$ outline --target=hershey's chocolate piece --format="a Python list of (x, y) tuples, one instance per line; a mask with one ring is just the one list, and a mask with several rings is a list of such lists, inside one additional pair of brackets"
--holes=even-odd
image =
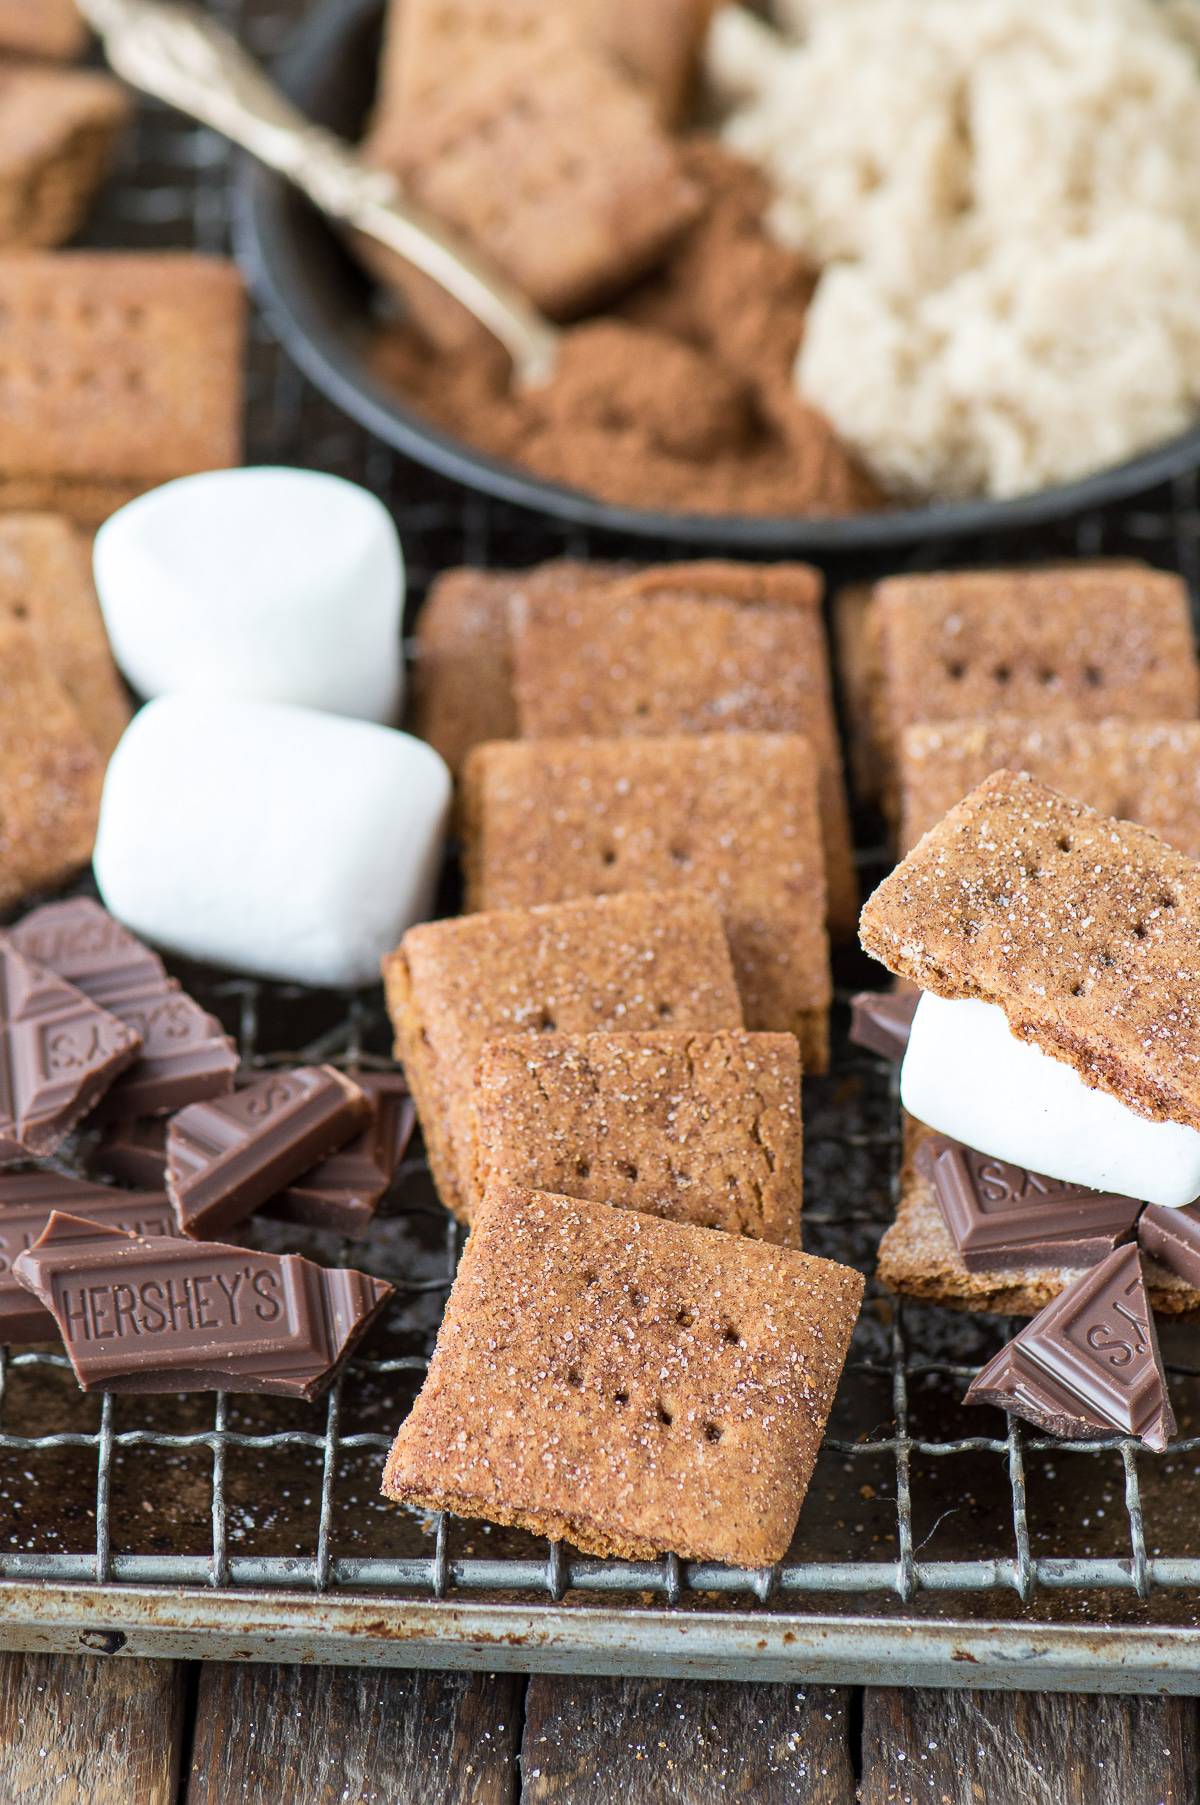
[(1094, 1268), (1081, 1274), (978, 1374), (965, 1395), (968, 1403), (994, 1403), (1052, 1433), (1071, 1439), (1085, 1438), (1099, 1431), (1114, 1430), (1137, 1436), (1147, 1446), (1161, 1452), (1175, 1428), (1138, 1249), (1132, 1244), (1117, 1249)]
[(166, 1182), (181, 1232), (201, 1239), (239, 1222), (354, 1136), (370, 1113), (366, 1095), (357, 1085), (330, 1066), (272, 1072), (228, 1096), (189, 1105), (172, 1118), (168, 1125)]
[(319, 1394), (377, 1316), (393, 1288), (387, 1282), (356, 1271), (324, 1268), (297, 1255), (275, 1255), (217, 1243), (200, 1244), (174, 1237), (135, 1237), (56, 1211), (39, 1240), (15, 1261), (16, 1278), (53, 1313), (81, 1388), (126, 1393), (158, 1393), (217, 1389), (235, 1392), (266, 1392), (309, 1399)]
[(1138, 1237), (1144, 1251), (1190, 1284), (1200, 1288), (1200, 1203), (1177, 1208), (1170, 1208), (1154, 1205), (1146, 1207), (1139, 1221)]
[(369, 1228), (379, 1204), (399, 1168), (415, 1125), (415, 1106), (403, 1075), (397, 1074), (354, 1074), (354, 1082), (363, 1090), (371, 1107), (371, 1118), (361, 1133), (292, 1183), (263, 1207), (262, 1214), (315, 1228), (329, 1229), (350, 1238), (361, 1237)]
[(19, 1254), (36, 1242), (56, 1210), (129, 1233), (168, 1237), (174, 1233), (173, 1213), (165, 1193), (124, 1190), (90, 1183), (53, 1171), (0, 1172), (0, 1343), (55, 1339), (58, 1330), (52, 1314), (13, 1276), (12, 1265)]
[(24, 955), (40, 962), (135, 1030), (143, 1038), (140, 1056), (104, 1097), (105, 1115), (132, 1116), (171, 1112), (197, 1100), (231, 1091), (239, 1056), (219, 1022), (170, 979), (160, 959), (92, 899), (79, 898), (44, 906), (31, 912), (12, 931), (12, 938)]
[(7, 935), (0, 935), (0, 1161), (53, 1152), (80, 1118), (89, 1111), (140, 1049), (140, 1037), (124, 1023), (43, 967), (26, 958)]
[(913, 1016), (920, 998), (920, 991), (909, 987), (897, 991), (856, 993), (851, 999), (851, 1024), (849, 1037), (851, 1042), (896, 1063), (902, 1060), (907, 1047)]
[(1086, 1267), (1094, 1264), (1130, 1235), (1143, 1205), (1137, 1200), (1067, 1184), (983, 1154), (943, 1135), (934, 1135), (921, 1142), (915, 1157), (916, 1168), (931, 1182), (947, 1226), (968, 1271), (1001, 1271), (1037, 1266)]
[(122, 1118), (106, 1126), (101, 1138), (92, 1149), (89, 1158), (89, 1166), (126, 1184), (153, 1189), (165, 1188), (167, 1118), (158, 1116), (146, 1118)]

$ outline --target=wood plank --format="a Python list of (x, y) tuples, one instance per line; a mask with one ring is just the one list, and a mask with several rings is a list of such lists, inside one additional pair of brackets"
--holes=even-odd
[(20, 1800), (23, 1805), (62, 1805), (85, 1798), (92, 1805), (174, 1805), (177, 1793), (180, 1748), (185, 1699), (184, 1664), (166, 1661), (31, 1654), (0, 1655), (0, 1800)]
[(516, 1797), (522, 1679), (516, 1676), (444, 1674), (377, 1668), (272, 1666), (215, 1662), (201, 1669), (187, 1796), (189, 1805), (321, 1805), (487, 1805), (511, 1805)]
[(996, 1805), (1011, 1800), (1026, 1805), (1194, 1805), (1197, 1798), (1198, 1706), (1194, 1699), (1029, 1693), (871, 1689), (864, 1700), (862, 1805)]
[(834, 1688), (647, 1680), (610, 1680), (534, 1676), (528, 1683), (522, 1751), (522, 1805), (615, 1805), (713, 1805), (713, 1801), (738, 1799), (765, 1805), (853, 1805), (856, 1790), (847, 1737), (847, 1691)]

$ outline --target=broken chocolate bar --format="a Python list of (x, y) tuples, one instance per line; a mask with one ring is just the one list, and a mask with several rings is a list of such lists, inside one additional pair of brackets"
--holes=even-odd
[(129, 1070), (118, 1079), (103, 1101), (105, 1115), (146, 1116), (174, 1111), (189, 1103), (231, 1091), (238, 1062), (237, 1052), (216, 1018), (204, 1010), (169, 977), (161, 960), (92, 899), (79, 898), (44, 906), (27, 915), (10, 934), (24, 956), (37, 960), (125, 1023), (142, 1037), (141, 1054)]
[(136, 1032), (51, 972), (25, 957), (8, 936), (0, 936), (0, 1161), (51, 1153), (137, 1055), (141, 1042)]
[(851, 1042), (898, 1064), (902, 1060), (907, 1047), (912, 1020), (921, 994), (919, 990), (908, 987), (899, 991), (885, 992), (859, 992), (851, 998), (851, 1025), (849, 1037)]
[(167, 1237), (175, 1232), (170, 1205), (164, 1193), (125, 1190), (93, 1184), (53, 1171), (0, 1172), (0, 1342), (7, 1343), (53, 1339), (58, 1332), (52, 1315), (13, 1277), (12, 1266), (18, 1255), (36, 1242), (56, 1210), (129, 1233)]
[(1069, 1285), (978, 1374), (965, 1395), (968, 1403), (993, 1403), (1051, 1433), (1074, 1440), (1113, 1430), (1136, 1436), (1149, 1448), (1162, 1451), (1175, 1428), (1137, 1245), (1121, 1247)]
[(968, 1271), (991, 1271), (1038, 1266), (1086, 1267), (1094, 1264), (1130, 1235), (1143, 1205), (1137, 1200), (1070, 1185), (980, 1153), (947, 1136), (934, 1135), (921, 1142), (914, 1159), (918, 1170), (931, 1182), (947, 1226)]
[(1138, 1238), (1143, 1251), (1193, 1286), (1200, 1288), (1200, 1203), (1175, 1208), (1153, 1205), (1144, 1210), (1138, 1225)]
[(262, 1214), (310, 1227), (330, 1230), (354, 1239), (367, 1232), (379, 1204), (396, 1174), (412, 1134), (415, 1121), (415, 1105), (402, 1074), (355, 1074), (354, 1081), (366, 1095), (373, 1114), (364, 1129), (352, 1140), (295, 1180), (262, 1208)]
[(353, 1270), (324, 1268), (297, 1255), (275, 1255), (217, 1243), (201, 1244), (173, 1237), (137, 1237), (55, 1211), (39, 1241), (18, 1256), (14, 1268), (17, 1279), (53, 1313), (81, 1388), (135, 1394), (215, 1390), (266, 1393), (312, 1399), (325, 1387), (380, 1312), (393, 1287), (387, 1282)]
[(363, 1090), (331, 1066), (319, 1066), (270, 1073), (228, 1096), (190, 1105), (172, 1118), (168, 1126), (166, 1181), (181, 1232), (202, 1239), (240, 1221), (354, 1136), (368, 1115), (369, 1105)]
[(91, 1169), (109, 1176), (124, 1184), (151, 1189), (165, 1189), (167, 1119), (161, 1116), (148, 1118), (123, 1118), (105, 1126), (102, 1136), (91, 1151), (88, 1162)]

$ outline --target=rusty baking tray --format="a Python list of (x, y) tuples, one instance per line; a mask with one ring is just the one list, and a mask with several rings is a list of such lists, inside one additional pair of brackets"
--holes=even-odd
[[(459, 1250), (457, 1232), (436, 1202), (418, 1145), (372, 1238), (351, 1256), (395, 1281), (398, 1296), (380, 1332), (320, 1405), (254, 1397), (104, 1398), (79, 1394), (62, 1354), (32, 1349), (0, 1356), (0, 1646), (161, 1655), (1106, 1690), (1200, 1690), (1200, 1334), (1168, 1325), (1162, 1339), (1181, 1434), (1158, 1458), (1118, 1437), (1061, 1445), (991, 1411), (962, 1409), (965, 1380), (1002, 1342), (1005, 1323), (895, 1302), (872, 1286), (790, 1559), (762, 1573), (678, 1562), (600, 1562), (519, 1532), (400, 1511), (377, 1493), (384, 1452), (421, 1378)], [(550, 556), (631, 549), (464, 494), (370, 439), (313, 391), (257, 325), (251, 351), (248, 432), (252, 459), (312, 464), (366, 483), (393, 507), (403, 535), (415, 602), (432, 573), (456, 562), (514, 565)], [(806, 1085), (806, 1235), (810, 1249), (872, 1269), (877, 1239), (890, 1218), (898, 1154), (896, 1101), (890, 1076), (847, 1044), (845, 997), (869, 972), (850, 954), (838, 965), (834, 1072)], [(226, 246), (227, 159), (216, 139), (147, 106), (90, 239), (99, 244)], [(179, 968), (179, 975), (222, 1018), (250, 1066), (318, 1058), (345, 1064), (387, 1062), (390, 1036), (378, 993), (348, 997)], [(971, 541), (969, 558), (1132, 553), (1185, 572), (1197, 591), (1200, 492), (1187, 476), (1138, 506), (1085, 515), (1031, 539)], [(293, 0), (246, 0), (217, 7), (263, 56), (275, 52), (299, 10)], [(263, 1225), (263, 1236), (331, 1260), (351, 1253), (334, 1239)], [(882, 869), (867, 820), (860, 823), (864, 884)], [(908, 566), (946, 562), (947, 546), (933, 542), (910, 553)], [(830, 571), (838, 580), (873, 568), (842, 563)]]

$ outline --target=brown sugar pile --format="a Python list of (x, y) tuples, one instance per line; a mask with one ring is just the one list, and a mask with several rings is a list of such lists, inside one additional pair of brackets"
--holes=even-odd
[(555, 378), (542, 389), (515, 392), (506, 355), (481, 331), (444, 353), (408, 322), (382, 327), (372, 350), (376, 372), (433, 422), (484, 451), (611, 502), (696, 513), (839, 515), (880, 506), (881, 495), (823, 418), (797, 396), (790, 376), (815, 275), (803, 257), (771, 241), (762, 223), (767, 191), (761, 175), (707, 137), (698, 134), (680, 144), (681, 164), (706, 197), (702, 211), (657, 271), (628, 292), (611, 310), (567, 330)]

